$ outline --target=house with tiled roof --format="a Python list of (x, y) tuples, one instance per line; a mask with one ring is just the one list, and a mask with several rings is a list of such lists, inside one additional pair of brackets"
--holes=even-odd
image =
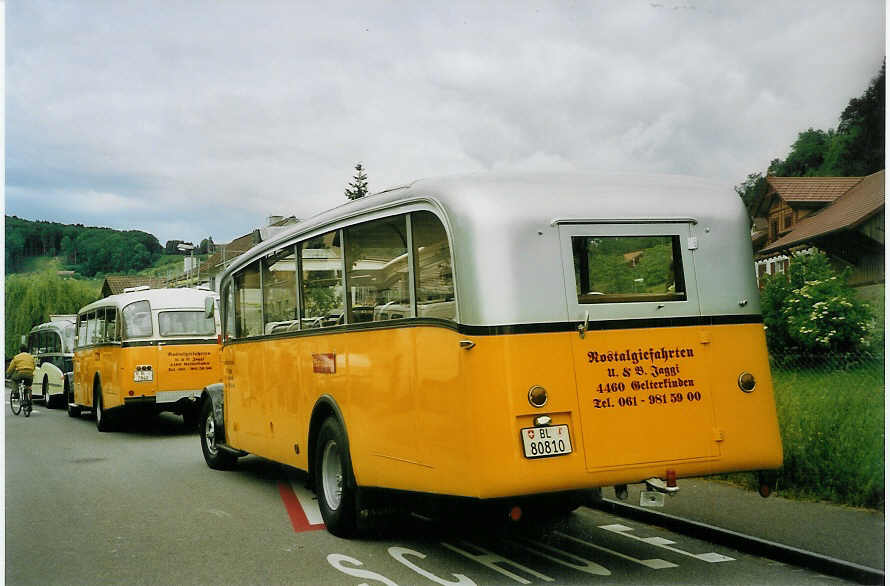
[(770, 190), (755, 209), (766, 213), (768, 225), (766, 238), (761, 246), (755, 246), (755, 261), (759, 278), (766, 274), (787, 271), (793, 252), (815, 247), (825, 252), (835, 264), (852, 268), (850, 283), (856, 287), (884, 283), (884, 220), (885, 174), (882, 170), (866, 177), (767, 177)]
[(143, 286), (147, 286), (151, 288), (162, 288), (166, 287), (166, 279), (159, 277), (152, 277), (137, 275), (110, 275), (105, 277), (101, 289), (101, 298), (117, 294), (123, 293), (125, 288)]

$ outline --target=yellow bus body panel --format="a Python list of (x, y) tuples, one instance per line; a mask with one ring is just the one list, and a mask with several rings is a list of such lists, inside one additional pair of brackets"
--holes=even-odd
[[(211, 384), (221, 382), (220, 347), (214, 342), (192, 344), (112, 345), (95, 346), (77, 349), (74, 354), (74, 387), (75, 403), (92, 408), (94, 383), (97, 377), (101, 384), (105, 410), (123, 406), (125, 398), (154, 397), (161, 391), (198, 391)], [(137, 365), (148, 365), (152, 367), (153, 381), (134, 382), (134, 372)]]
[[(363, 486), (482, 498), (490, 498), (638, 482), (651, 477), (665, 477), (670, 468), (679, 478), (740, 470), (771, 469), (781, 466), (782, 452), (762, 324), (743, 324), (588, 331), (583, 339), (575, 332), (471, 336), (437, 326), (398, 327), (234, 343), (224, 347), (226, 440), (230, 446), (306, 470), (309, 464), (309, 426), (312, 409), (321, 396), (330, 395), (342, 412), (357, 484)], [(520, 433), (542, 415), (569, 427), (573, 453), (561, 456), (533, 459), (525, 458)], [(540, 409), (530, 405), (527, 392), (536, 384), (548, 390), (548, 402)], [(741, 372), (751, 372), (758, 383), (753, 393), (742, 392), (737, 381)], [(468, 351), (458, 345), (466, 338), (477, 345)], [(332, 356), (334, 368), (318, 367)]]

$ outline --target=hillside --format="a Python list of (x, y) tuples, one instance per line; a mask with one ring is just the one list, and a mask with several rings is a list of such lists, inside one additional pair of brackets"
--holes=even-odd
[(5, 216), (5, 270), (7, 274), (25, 272), (33, 266), (29, 264), (35, 258), (60, 256), (64, 269), (73, 270), (82, 276), (91, 277), (99, 273), (108, 273), (138, 271), (151, 266), (161, 256), (163, 249), (156, 237), (148, 233), (136, 230), (122, 231), (106, 228), (22, 219), (15, 216)]

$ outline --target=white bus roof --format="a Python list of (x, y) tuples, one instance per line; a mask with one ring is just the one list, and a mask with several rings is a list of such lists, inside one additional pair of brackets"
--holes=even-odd
[(176, 309), (204, 309), (204, 299), (209, 296), (213, 296), (214, 292), (204, 289), (182, 288), (166, 288), (164, 289), (150, 289), (112, 295), (89, 304), (79, 310), (78, 314), (100, 307), (115, 306), (121, 308), (133, 302), (147, 300), (153, 310)]

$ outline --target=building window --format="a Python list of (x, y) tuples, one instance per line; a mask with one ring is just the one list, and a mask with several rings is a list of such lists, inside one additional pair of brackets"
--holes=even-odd
[(792, 225), (792, 213), (788, 213), (784, 215), (783, 220), (783, 229), (790, 229)]

